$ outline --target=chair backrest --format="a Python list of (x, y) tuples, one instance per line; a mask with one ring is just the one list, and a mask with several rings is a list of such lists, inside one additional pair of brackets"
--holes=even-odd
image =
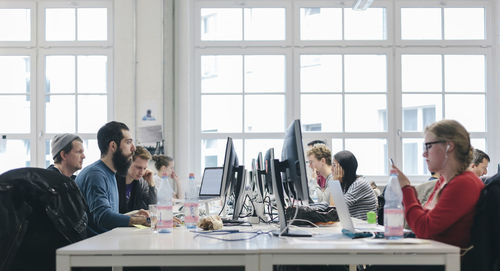
[(492, 181), (482, 189), (479, 200), (476, 206), (476, 212), (473, 225), (471, 231), (471, 244), (472, 248), (464, 255), (461, 270), (480, 271), (486, 271), (500, 270), (500, 175), (498, 174), (492, 177)]
[(0, 175), (0, 217), (6, 217), (14, 219), (1, 219), (0, 226), (0, 271), (7, 270), (55, 270), (55, 249), (86, 238), (88, 218), (87, 216), (88, 208), (75, 182), (60, 173), (39, 168), (19, 168)]

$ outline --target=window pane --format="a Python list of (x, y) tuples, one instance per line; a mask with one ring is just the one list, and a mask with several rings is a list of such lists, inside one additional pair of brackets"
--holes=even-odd
[(107, 95), (78, 95), (78, 133), (97, 133), (98, 129), (102, 126), (107, 122)]
[(485, 15), (484, 8), (444, 8), (444, 29), (445, 39), (456, 40), (464, 39), (471, 40), (480, 40), (485, 38)]
[[(202, 168), (209, 167), (222, 167), (224, 162), (226, 145), (227, 143), (227, 139), (204, 139), (201, 143), (202, 156), (201, 157), (202, 164)], [(239, 164), (242, 164), (243, 156), (243, 144), (241, 139), (233, 139), (233, 144), (239, 160)]]
[(342, 139), (332, 139), (331, 144), (332, 144), (331, 147), (332, 155), (333, 155), (340, 151), (344, 150), (343, 146)]
[(19, 93), (30, 94), (30, 57), (26, 56), (0, 56), (0, 93)]
[(46, 93), (75, 93), (75, 56), (46, 56)]
[(345, 130), (348, 132), (381, 132), (387, 130), (387, 116), (386, 95), (382, 94), (378, 94), (376, 95), (345, 95)]
[[(460, 122), (466, 128), (468, 132), (485, 132), (485, 114), (485, 95), (445, 95), (445, 118), (450, 119), (454, 119)], [(467, 108), (468, 110), (464, 109)]]
[(29, 140), (11, 139), (0, 139), (0, 174), (7, 171), (17, 168), (30, 166), (30, 145)]
[(281, 159), (282, 148), (283, 144), (283, 140), (279, 139), (245, 139), (245, 157), (244, 164), (247, 165), (247, 170), (251, 170), (251, 165), (252, 159), (257, 159), (259, 151), (261, 152), (264, 159), (266, 152), (269, 148), (274, 148), (274, 154), (276, 159)]
[(244, 8), (244, 40), (285, 40), (285, 8)]
[(386, 139), (345, 139), (345, 145), (346, 143), (345, 149), (351, 151), (355, 155), (358, 162), (358, 167), (357, 174), (362, 175), (386, 175), (388, 172), (387, 147), (387, 143)]
[(46, 130), (47, 133), (75, 133), (75, 95), (47, 95), (46, 98), (45, 110)]
[[(477, 149), (481, 150), (487, 153), (489, 151), (486, 148), (486, 140), (483, 138), (471, 138), (471, 143), (472, 147), (473, 147)], [(490, 174), (488, 175), (492, 175), (494, 174)]]
[(427, 92), (442, 91), (442, 59), (441, 55), (401, 55), (402, 75), (402, 92)]
[(30, 9), (0, 9), (0, 41), (31, 41), (31, 19), (30, 15), (31, 11)]
[(445, 91), (457, 91), (480, 92), (485, 92), (485, 87), (486, 76), (485, 73), (485, 55), (445, 55)]
[(403, 146), (403, 172), (407, 175), (429, 175), (430, 178), (430, 173), (427, 168), (427, 164), (425, 160), (422, 155), (423, 153), (423, 138), (404, 138), (402, 142)]
[(247, 95), (245, 98), (245, 132), (283, 132), (285, 127), (284, 120), (285, 106), (284, 95)]
[(0, 118), (1, 128), (0, 128), (3, 133), (30, 133), (30, 102), (28, 98), (30, 96), (22, 95), (2, 95), (0, 98)]
[(387, 74), (386, 55), (345, 55), (345, 92), (356, 92), (360, 91), (365, 92), (387, 92)]
[(107, 40), (107, 8), (78, 8), (78, 23), (77, 21), (78, 28), (78, 40), (86, 41), (91, 40), (95, 41), (100, 40)]
[(386, 39), (386, 31), (385, 8), (370, 8), (366, 10), (354, 10), (351, 8), (344, 8), (344, 18), (345, 22), (344, 29), (344, 39), (349, 40), (382, 40)]
[(281, 55), (254, 55), (250, 56), (245, 56), (245, 92), (284, 92), (285, 88), (285, 56)]
[(82, 168), (84, 168), (87, 166), (100, 159), (101, 154), (99, 149), (97, 140), (95, 139), (84, 139), (84, 144), (83, 142), (84, 148), (84, 153), (86, 157), (83, 162), (83, 164)]
[(300, 55), (300, 76), (301, 92), (342, 92), (342, 56), (338, 55)]
[(238, 55), (221, 55), (217, 56), (201, 56), (201, 93), (220, 92), (224, 93), (235, 92), (242, 92), (243, 80), (243, 65), (242, 56)]
[(300, 40), (342, 40), (342, 8), (300, 8)]
[(342, 95), (338, 94), (326, 95), (309, 94), (311, 95), (304, 94), (306, 95), (301, 95), (301, 117), (302, 127), (304, 131), (327, 132), (342, 132)]
[(228, 132), (242, 132), (242, 96), (238, 95), (202, 95), (202, 101), (201, 124), (203, 134), (204, 133), (211, 132), (215, 133)]
[(201, 8), (201, 40), (242, 40), (242, 9), (238, 8), (222, 8), (218, 9), (212, 8)]
[[(434, 122), (442, 119), (442, 95), (436, 94), (402, 94), (403, 118), (403, 131), (424, 131), (425, 127), (426, 127)], [(414, 115), (411, 113), (414, 112)]]
[(438, 40), (442, 39), (441, 22), (441, 8), (401, 8), (401, 39), (406, 40)]
[(46, 22), (45, 37), (47, 41), (75, 41), (75, 8), (47, 8), (46, 11)]
[(107, 87), (107, 56), (78, 56), (77, 60), (78, 66), (78, 93), (106, 93)]

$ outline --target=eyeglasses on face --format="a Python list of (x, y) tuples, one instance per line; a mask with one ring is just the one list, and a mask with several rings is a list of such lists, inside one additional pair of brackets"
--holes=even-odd
[(424, 152), (428, 152), (431, 148), (433, 144), (441, 143), (445, 143), (447, 141), (441, 140), (437, 141), (427, 142), (424, 143)]

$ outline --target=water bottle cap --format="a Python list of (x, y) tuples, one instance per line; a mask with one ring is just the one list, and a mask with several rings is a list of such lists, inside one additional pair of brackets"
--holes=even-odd
[(394, 175), (392, 174), (397, 175), (398, 174), (397, 171), (398, 170), (392, 169), (390, 171), (390, 175)]
[(195, 174), (193, 173), (189, 173), (189, 178), (194, 178), (195, 176)]

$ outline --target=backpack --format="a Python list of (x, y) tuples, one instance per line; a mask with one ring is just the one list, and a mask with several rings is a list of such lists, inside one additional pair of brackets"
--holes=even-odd
[(297, 212), (296, 219), (298, 220), (293, 221), (293, 225), (304, 225), (311, 226), (311, 224), (303, 220), (309, 221), (315, 224), (327, 224), (339, 221), (338, 215), (335, 207), (330, 207), (326, 204), (316, 204), (311, 206), (302, 206), (290, 207), (286, 208), (285, 213), (286, 220), (288, 221), (292, 220)]
[(9, 270), (55, 270), (55, 249), (82, 240), (87, 237), (88, 208), (75, 182), (60, 173), (39, 168), (19, 168), (0, 175), (0, 226), (0, 271)]
[(491, 178), (491, 182), (485, 186), (481, 192), (480, 197), (476, 206), (476, 212), (473, 225), (471, 231), (471, 246), (470, 250), (466, 252), (462, 260), (462, 270), (481, 271), (487, 271), (500, 270), (500, 182), (500, 175), (498, 174)]

